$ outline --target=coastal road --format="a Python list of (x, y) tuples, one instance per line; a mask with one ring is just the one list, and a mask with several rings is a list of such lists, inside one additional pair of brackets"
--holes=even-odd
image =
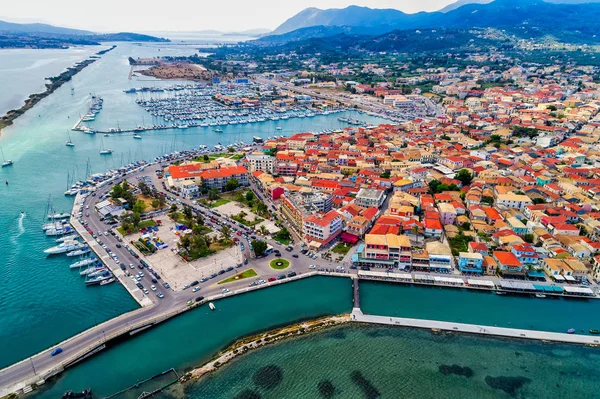
[[(75, 359), (115, 337), (134, 329), (157, 322), (186, 310), (188, 301), (193, 301), (199, 296), (209, 297), (221, 294), (222, 286), (217, 286), (216, 279), (198, 285), (202, 288), (198, 294), (189, 289), (177, 292), (162, 288), (165, 298), (159, 300), (151, 290), (149, 296), (154, 304), (124, 314), (95, 326), (35, 355), (21, 361), (0, 371), (0, 397), (18, 390), (59, 372)], [(83, 219), (94, 233), (102, 231), (103, 235), (98, 237), (111, 251), (117, 255), (121, 263), (138, 265), (139, 261), (123, 248), (117, 248), (118, 241), (112, 236), (104, 235), (109, 226), (102, 222), (93, 205), (121, 179), (116, 179), (113, 183), (108, 184), (97, 190), (95, 196), (88, 196), (84, 202)], [(299, 274), (309, 272), (309, 264), (318, 264), (321, 269), (334, 264), (320, 260), (312, 260), (300, 254), (298, 258), (294, 258), (282, 248), (282, 255), (291, 261), (291, 265), (284, 273), (293, 271)], [(263, 280), (280, 275), (283, 271), (274, 270), (268, 265), (273, 256), (256, 259), (249, 258), (249, 263), (246, 268), (255, 268)], [(155, 171), (162, 167), (159, 165), (150, 165), (125, 177), (132, 183), (137, 183), (134, 179), (147, 175), (155, 175)], [(254, 279), (248, 279), (227, 284), (227, 288), (233, 291), (247, 287)], [(228, 223), (234, 231), (241, 230), (229, 219), (220, 215), (213, 215), (221, 224)], [(142, 283), (146, 288), (152, 284), (150, 273), (145, 273)], [(219, 281), (237, 273), (242, 269), (223, 274), (219, 277)], [(53, 357), (49, 354), (56, 347), (61, 347), (63, 352)], [(199, 207), (190, 201), (181, 198), (180, 202)], [(267, 239), (276, 249), (279, 244)], [(246, 240), (245, 245), (248, 252), (250, 245)], [(156, 189), (164, 191), (161, 184)], [(101, 289), (99, 286), (91, 289)]]

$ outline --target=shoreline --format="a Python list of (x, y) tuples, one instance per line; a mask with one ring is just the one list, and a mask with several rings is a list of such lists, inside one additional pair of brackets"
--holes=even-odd
[(20, 108), (7, 111), (4, 115), (0, 117), (0, 130), (12, 125), (16, 119), (32, 108), (42, 100), (50, 95), (59, 88), (88, 66), (98, 60), (100, 56), (114, 49), (117, 46), (113, 45), (112, 47), (98, 52), (84, 60), (77, 63), (73, 66), (69, 67), (59, 75), (48, 78), (45, 79), (51, 81), (45, 84), (46, 90), (40, 93), (34, 93), (29, 95), (22, 106)]
[[(276, 328), (265, 332), (254, 334), (237, 340), (216, 354), (209, 360), (182, 375), (178, 382), (183, 384), (191, 382), (197, 382), (206, 376), (217, 371), (223, 366), (243, 355), (271, 344), (300, 337), (319, 332), (338, 326), (351, 324), (357, 326), (365, 325), (370, 326), (388, 326), (394, 328), (401, 328), (428, 331), (433, 334), (446, 333), (455, 333), (467, 336), (472, 335), (484, 338), (512, 341), (525, 341), (532, 340), (541, 344), (556, 344), (579, 345), (591, 348), (599, 348), (600, 344), (591, 337), (590, 342), (579, 342), (576, 336), (558, 333), (550, 333), (542, 331), (532, 331), (484, 326), (477, 326), (477, 329), (457, 328), (456, 326), (464, 327), (469, 325), (458, 323), (443, 322), (428, 320), (405, 319), (393, 317), (391, 322), (387, 322), (388, 316), (379, 316), (363, 315), (355, 309), (351, 313), (332, 316), (328, 316)], [(521, 334), (522, 330), (534, 335)], [(502, 334), (505, 330), (512, 334)], [(356, 316), (361, 315), (360, 319)]]
[(219, 352), (208, 361), (203, 364), (184, 374), (179, 381), (182, 383), (198, 380), (207, 375), (216, 371), (224, 365), (242, 355), (270, 344), (320, 331), (351, 322), (350, 314), (343, 314), (341, 315), (323, 317), (308, 321), (295, 323), (291, 325), (274, 329), (266, 332), (255, 334), (237, 340), (225, 349)]

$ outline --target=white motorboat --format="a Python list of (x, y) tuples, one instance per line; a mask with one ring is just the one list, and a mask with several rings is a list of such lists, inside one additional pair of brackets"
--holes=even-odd
[(215, 306), (211, 301), (209, 304), (209, 308), (212, 310), (215, 310)]
[(83, 247), (83, 246), (79, 241), (73, 240), (67, 240), (57, 246), (52, 247), (45, 250), (44, 249), (44, 253), (49, 254), (59, 254), (77, 250)]

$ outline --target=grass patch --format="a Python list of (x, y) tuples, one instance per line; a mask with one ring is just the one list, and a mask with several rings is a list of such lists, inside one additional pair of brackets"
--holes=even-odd
[(200, 200), (197, 202), (200, 202), (202, 204), (210, 207), (213, 208), (226, 204), (230, 202), (228, 199), (220, 198), (219, 199), (212, 201), (205, 199)]
[(276, 235), (274, 237), (273, 235), (273, 240), (274, 240), (282, 244), (287, 246), (288, 245), (293, 241), (290, 239), (281, 238)]
[(278, 258), (273, 260), (270, 262), (270, 267), (276, 270), (282, 270), (287, 268), (290, 266), (290, 262), (287, 260), (282, 258)]
[(148, 220), (141, 221), (137, 227), (133, 227), (125, 233), (124, 229), (120, 226), (116, 230), (123, 236), (139, 232), (139, 230), (140, 230), (144, 228), (156, 226), (156, 222), (152, 219), (148, 219)]
[(254, 269), (247, 269), (247, 270), (219, 282), (217, 283), (219, 284), (223, 284), (241, 280), (242, 279), (250, 278), (253, 277), (258, 276), (258, 275)]
[(221, 239), (212, 243), (211, 242), (209, 249), (212, 251), (216, 252), (225, 249), (232, 247), (233, 241), (229, 240)]
[(344, 243), (338, 243), (331, 251), (334, 253), (344, 255), (346, 255), (349, 251), (352, 246)]
[(264, 219), (260, 218), (256, 218), (256, 219), (252, 221), (246, 220), (248, 219), (242, 218), (239, 214), (237, 215), (231, 216), (232, 219), (249, 227), (253, 227), (258, 224), (264, 221)]

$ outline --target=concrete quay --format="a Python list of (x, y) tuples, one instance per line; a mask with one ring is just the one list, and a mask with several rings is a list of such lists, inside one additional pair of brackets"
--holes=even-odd
[(393, 317), (370, 315), (363, 314), (360, 308), (353, 308), (351, 315), (351, 320), (355, 322), (399, 326), (404, 327), (413, 327), (425, 329), (459, 332), (499, 337), (525, 339), (574, 344), (580, 344), (594, 346), (600, 346), (600, 337), (572, 334), (550, 332), (508, 328), (440, 321), (408, 318)]
[[(97, 258), (106, 266), (140, 306), (144, 307), (151, 306), (153, 303), (135, 284), (131, 279), (127, 277), (124, 271), (114, 261), (108, 254), (88, 232), (75, 216), (71, 216), (70, 223), (76, 231), (82, 238), (87, 246), (94, 252)], [(81, 194), (77, 194), (74, 204), (74, 208), (84, 203)]]

